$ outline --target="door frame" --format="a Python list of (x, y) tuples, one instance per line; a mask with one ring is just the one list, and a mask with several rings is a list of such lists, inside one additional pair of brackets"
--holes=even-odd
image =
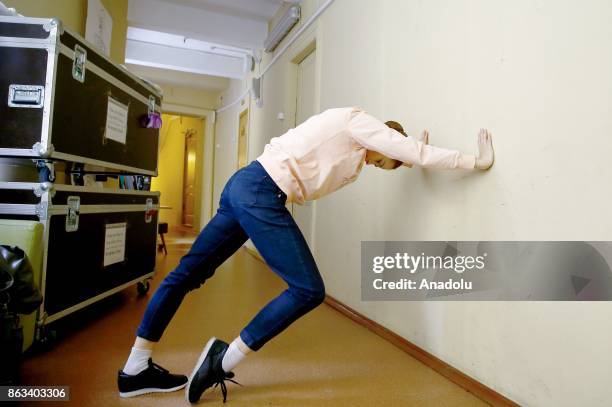
[[(298, 76), (299, 64), (312, 54), (317, 52), (317, 42), (315, 37), (305, 46), (290, 59), (290, 66), (292, 78), (293, 104), (292, 109), (293, 111), (291, 116), (293, 128), (297, 125), (298, 103), (299, 91)], [(315, 73), (314, 76), (314, 102), (313, 111), (317, 113), (320, 109), (320, 95), (319, 91), (320, 77), (320, 56), (316, 53), (314, 64)], [(309, 244), (313, 255), (316, 253), (316, 219), (317, 205), (314, 201), (307, 204), (311, 209), (310, 240)], [(291, 203), (291, 212), (293, 216), (295, 212), (295, 203)]]
[(237, 170), (241, 168), (240, 165), (240, 123), (245, 115), (247, 116), (246, 123), (245, 149), (246, 161), (248, 162), (244, 165), (248, 165), (249, 143), (249, 124), (250, 122), (249, 107), (247, 107), (239, 114), (238, 125), (237, 148), (236, 157), (237, 159), (236, 164)]
[(203, 143), (204, 151), (202, 157), (203, 161), (201, 177), (202, 180), (201, 187), (202, 200), (200, 214), (200, 227), (202, 228), (212, 219), (214, 206), (213, 201), (214, 159), (215, 151), (214, 147), (215, 135), (215, 111), (213, 110), (175, 104), (169, 103), (162, 104), (163, 113), (196, 117), (205, 119), (203, 133)]
[[(185, 213), (186, 205), (186, 189), (188, 180), (189, 168), (189, 160), (188, 156), (189, 152), (187, 143), (189, 138), (196, 142), (194, 148), (196, 155), (193, 183), (194, 192), (199, 192), (202, 196), (201, 180), (197, 170), (199, 165), (198, 158), (203, 159), (203, 154), (198, 154), (198, 134), (198, 130), (190, 131), (193, 129), (189, 129), (185, 133), (184, 137), (185, 141), (184, 148), (184, 155), (183, 160), (184, 164), (183, 173), (183, 192), (181, 220), (182, 225), (194, 229), (202, 225), (196, 225), (195, 218), (196, 220), (196, 203), (199, 199), (202, 206), (201, 197), (199, 197), (194, 193), (193, 212), (191, 215), (193, 219), (190, 225), (186, 223), (186, 217)], [(205, 118), (195, 118), (203, 121), (202, 132), (205, 127)], [(201, 145), (203, 145), (204, 140), (203, 139)]]

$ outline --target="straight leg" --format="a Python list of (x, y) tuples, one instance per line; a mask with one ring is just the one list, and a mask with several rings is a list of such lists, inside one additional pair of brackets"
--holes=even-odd
[(159, 341), (165, 329), (176, 312), (187, 292), (198, 288), (209, 278), (213, 275), (216, 269), (239, 248), (246, 242), (247, 236), (229, 208), (222, 204), (217, 213), (201, 232), (190, 250), (181, 260), (176, 269), (166, 276), (149, 303), (137, 332), (137, 336), (154, 342)]

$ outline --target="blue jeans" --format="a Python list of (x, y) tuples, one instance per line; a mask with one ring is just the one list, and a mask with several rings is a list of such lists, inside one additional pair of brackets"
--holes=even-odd
[(251, 350), (258, 350), (268, 341), (288, 327), (291, 323), (323, 302), (325, 295), (325, 288), (314, 259), (302, 234), (285, 205), (287, 197), (270, 177), (258, 161), (254, 161), (249, 165), (241, 169), (230, 178), (222, 193), (217, 213), (201, 232), (190, 250), (181, 260), (177, 268), (167, 275), (151, 299), (137, 332), (137, 336), (157, 342), (187, 293), (199, 287), (214, 274), (215, 270), (250, 238), (270, 268), (287, 283), (288, 288), (264, 307), (240, 333), (240, 337)]

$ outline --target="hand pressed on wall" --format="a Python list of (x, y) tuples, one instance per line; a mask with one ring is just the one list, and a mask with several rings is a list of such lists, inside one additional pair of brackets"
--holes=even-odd
[(480, 129), (478, 136), (478, 155), (476, 156), (475, 167), (477, 169), (485, 170), (490, 168), (493, 164), (494, 160), (494, 152), (492, 144), (492, 137), (490, 133), (487, 129)]

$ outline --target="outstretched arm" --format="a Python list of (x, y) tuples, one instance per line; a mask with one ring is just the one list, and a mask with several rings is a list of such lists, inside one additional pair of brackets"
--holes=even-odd
[[(459, 151), (430, 146), (410, 136), (406, 137), (388, 127), (383, 122), (356, 108), (352, 113), (349, 122), (349, 131), (355, 141), (369, 150), (376, 151), (389, 157), (408, 164), (412, 164), (427, 168), (454, 169), (463, 169), (486, 168), (480, 166), (476, 167), (476, 159), (475, 155), (464, 154)], [(491, 150), (490, 156), (492, 165), (492, 147), (490, 135), (483, 140), (482, 150), (480, 140), (479, 147), (481, 154), (487, 151), (486, 146), (490, 146)], [(489, 162), (484, 162), (485, 156), (481, 164), (485, 165)]]
[[(424, 130), (420, 135), (416, 136), (417, 141), (419, 141), (426, 145), (429, 144), (429, 134), (428, 130)], [(404, 166), (411, 168), (413, 167), (413, 165), (409, 163), (403, 163)]]

